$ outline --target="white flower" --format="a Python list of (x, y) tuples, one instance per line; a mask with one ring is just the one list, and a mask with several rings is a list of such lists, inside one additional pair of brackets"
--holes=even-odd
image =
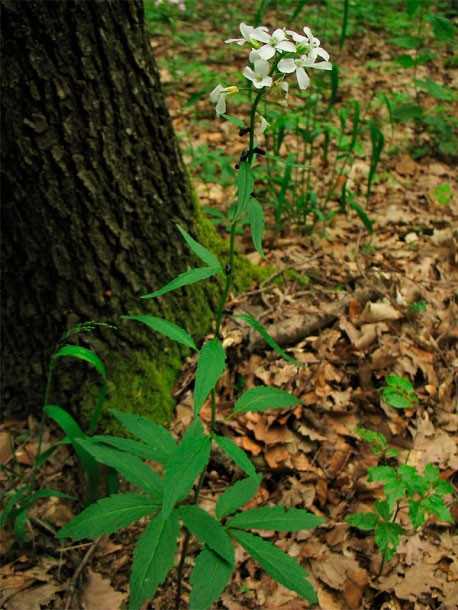
[(304, 36), (293, 31), (287, 30), (287, 32), (297, 44), (297, 51), (302, 54), (306, 53), (315, 60), (318, 56), (327, 61), (329, 60), (329, 54), (325, 50), (320, 47), (320, 40), (314, 36), (310, 28), (304, 27), (303, 29), (305, 36)]
[(252, 45), (257, 45), (257, 40), (254, 35), (258, 33), (262, 32), (267, 29), (263, 26), (256, 28), (252, 26), (246, 24), (242, 22), (239, 27), (243, 38), (233, 38), (225, 40), (225, 43), (229, 44), (231, 43), (235, 43), (242, 46), (247, 42)]
[(238, 92), (238, 87), (234, 86), (224, 87), (219, 83), (210, 94), (210, 99), (212, 103), (216, 104), (215, 108), (217, 116), (220, 116), (226, 113), (226, 99), (227, 95), (230, 95)]
[(248, 80), (252, 81), (255, 88), (260, 89), (264, 87), (270, 87), (273, 81), (271, 76), (269, 76), (271, 66), (268, 62), (262, 59), (259, 59), (254, 62), (254, 70), (248, 66), (243, 70), (243, 74)]
[(276, 51), (295, 52), (296, 48), (293, 42), (287, 40), (286, 34), (283, 29), (276, 29), (271, 36), (265, 29), (258, 29), (253, 32), (253, 37), (258, 41), (265, 43), (262, 47), (259, 48), (258, 52), (262, 59), (267, 60), (271, 59), (275, 55)]
[(310, 68), (324, 70), (332, 70), (332, 65), (329, 61), (315, 62), (316, 57), (314, 58), (308, 55), (304, 55), (298, 58), (286, 58), (279, 61), (278, 66), (279, 71), (286, 74), (295, 72), (299, 88), (303, 90), (307, 89), (310, 83), (310, 78), (304, 68)]

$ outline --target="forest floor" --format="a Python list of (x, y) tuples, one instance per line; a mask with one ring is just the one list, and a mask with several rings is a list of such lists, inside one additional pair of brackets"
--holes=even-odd
[[(250, 507), (272, 503), (304, 508), (327, 519), (323, 527), (300, 534), (268, 534), (307, 569), (318, 595), (320, 610), (452, 610), (458, 607), (458, 537), (454, 526), (431, 518), (421, 530), (403, 537), (397, 555), (383, 565), (372, 535), (350, 528), (344, 518), (351, 512), (369, 510), (381, 495), (381, 486), (367, 481), (367, 469), (380, 461), (354, 431), (359, 425), (382, 433), (400, 452), (399, 460), (422, 470), (427, 463), (439, 466), (442, 479), (458, 484), (458, 305), (458, 209), (455, 159), (430, 151), (414, 159), (411, 142), (428, 142), (429, 136), (408, 124), (398, 124), (392, 132), (387, 128), (386, 145), (366, 210), (375, 227), (371, 235), (354, 214), (341, 214), (305, 233), (293, 222), (285, 222), (280, 232), (267, 229), (264, 260), (253, 250), (249, 237), (239, 237), (238, 248), (256, 265), (272, 269), (271, 277), (245, 294), (233, 295), (229, 308), (233, 313), (250, 312), (263, 322), (288, 353), (305, 365), (299, 368), (280, 359), (230, 316), (222, 329), (230, 367), (220, 385), (218, 428), (245, 449), (265, 478)], [(33, 544), (0, 567), (0, 607), (10, 610), (66, 609), (117, 610), (126, 598), (132, 549), (142, 523), (107, 538), (57, 549), (53, 533), (73, 515), (75, 504), (60, 498), (49, 498), (34, 507), (30, 524)], [(192, 48), (189, 43), (197, 22), (186, 23), (176, 36), (165, 32), (152, 40), (177, 133), (181, 135), (186, 164), (192, 168), (195, 187), (204, 205), (222, 209), (233, 199), (233, 187), (217, 177), (202, 179), (203, 166), (212, 161), (192, 154), (187, 143), (200, 150), (222, 151), (236, 162), (245, 145), (235, 126), (214, 119), (208, 96), (200, 96), (192, 70), (177, 74), (177, 56), (190, 58), (204, 72), (213, 53), (218, 52), (211, 68), (226, 83), (227, 65), (219, 59), (229, 24), (209, 18), (198, 22), (203, 35)], [(376, 30), (349, 38), (338, 59), (343, 75), (342, 92), (366, 104), (378, 88), (401, 89), (406, 86), (406, 71), (392, 69), (393, 50)], [(237, 550), (238, 571), (216, 607), (227, 610), (304, 610), (309, 605), (265, 575), (241, 550)], [(260, 382), (289, 390), (303, 401), (293, 410), (228, 418), (241, 378), (248, 388)], [(9, 420), (0, 426), (0, 462), (12, 460), (10, 437), (25, 438), (16, 448), (14, 459), (26, 470), (32, 465), (37, 442), (28, 440), (38, 424), (32, 419), (26, 424)], [(40, 472), (42, 486), (60, 488), (76, 496), (79, 483), (71, 450), (63, 446)], [(381, 400), (379, 388), (391, 373), (411, 380), (419, 399), (416, 408), (398, 411)], [(189, 359), (174, 392), (177, 404), (172, 430), (178, 437), (192, 418), (192, 378), (195, 362)], [(211, 510), (220, 491), (238, 475), (228, 464), (215, 462), (202, 494), (202, 505)], [(356, 191), (366, 178), (370, 163), (363, 155), (354, 164), (349, 177)], [(458, 73), (437, 62), (428, 67), (436, 79), (457, 87)], [(171, 610), (174, 586), (171, 579), (148, 609)], [(15, 536), (0, 531), (0, 553), (10, 555)], [(446, 202), (440, 196), (442, 184), (453, 185)], [(319, 176), (329, 170), (320, 158), (314, 169)], [(57, 437), (55, 429), (45, 430), (45, 445)], [(269, 26), (280, 24), (273, 12), (264, 20)], [(447, 501), (456, 522), (458, 518), (458, 504)], [(406, 512), (402, 508), (397, 519), (407, 527)], [(203, 419), (209, 421), (209, 409), (203, 409)], [(187, 104), (195, 93), (196, 103)]]

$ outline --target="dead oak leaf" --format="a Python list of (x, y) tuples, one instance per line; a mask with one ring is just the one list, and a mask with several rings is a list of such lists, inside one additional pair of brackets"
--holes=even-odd
[(123, 603), (127, 596), (127, 593), (122, 593), (115, 590), (108, 579), (103, 578), (100, 574), (89, 569), (87, 582), (82, 594), (82, 601), (84, 610), (120, 610)]

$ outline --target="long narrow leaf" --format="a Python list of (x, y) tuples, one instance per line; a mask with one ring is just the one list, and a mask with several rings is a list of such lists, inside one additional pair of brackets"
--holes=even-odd
[(323, 523), (324, 519), (313, 514), (305, 510), (292, 508), (288, 509), (282, 506), (256, 508), (242, 512), (230, 519), (226, 524), (228, 528), (235, 527), (241, 529), (262, 529), (286, 532), (300, 531), (317, 527)]
[(266, 343), (279, 355), (286, 361), (295, 365), (300, 366), (300, 364), (293, 357), (289, 356), (271, 336), (263, 325), (252, 316), (246, 313), (236, 316), (236, 317), (244, 321), (252, 328), (259, 333)]
[(67, 357), (75, 358), (88, 363), (95, 368), (100, 375), (105, 379), (106, 377), (106, 367), (100, 358), (92, 351), (83, 347), (71, 345), (64, 345), (53, 355), (53, 359), (57, 359)]
[(215, 435), (213, 436), (214, 440), (218, 445), (248, 476), (256, 476), (256, 470), (253, 464), (244, 450), (239, 447), (231, 438)]
[(209, 436), (204, 435), (202, 425), (199, 420), (195, 420), (195, 424), (188, 428), (181, 442), (172, 456), (168, 461), (164, 478), (164, 491), (163, 506), (162, 510), (164, 517), (168, 517), (171, 513), (177, 501), (185, 497), (191, 489), (196, 479), (204, 469), (208, 463), (210, 455), (211, 441)]
[(120, 529), (126, 527), (135, 521), (158, 510), (159, 506), (154, 504), (149, 497), (131, 493), (113, 495), (102, 499), (88, 507), (63, 527), (57, 534), (59, 539), (69, 538), (76, 540), (87, 538), (96, 538), (101, 535), (114, 533)]
[(213, 338), (205, 343), (200, 352), (196, 373), (194, 393), (194, 411), (197, 416), (201, 409), (212, 389), (214, 389), (218, 381), (225, 369), (225, 354), (224, 349), (219, 339)]
[(187, 529), (201, 541), (231, 565), (234, 565), (234, 549), (231, 541), (223, 526), (204, 510), (197, 506), (188, 505), (180, 507), (177, 511), (178, 516), (182, 519)]
[(196, 283), (209, 278), (221, 272), (221, 267), (199, 267), (184, 272), (160, 289), (141, 297), (143, 299), (148, 299), (158, 297), (180, 288)]
[(234, 408), (234, 413), (241, 413), (263, 411), (270, 409), (279, 409), (292, 407), (297, 405), (300, 401), (300, 399), (289, 393), (278, 388), (266, 386), (259, 386), (250, 389), (243, 393), (240, 398), (236, 401)]
[(172, 513), (166, 518), (161, 514), (153, 519), (140, 537), (135, 548), (130, 583), (129, 610), (140, 610), (144, 602), (153, 597), (158, 587), (165, 579), (173, 565), (177, 549), (177, 543), (179, 532), (179, 523), (176, 514)]
[(221, 265), (217, 257), (211, 252), (192, 238), (183, 228), (177, 225), (177, 227), (187, 244), (194, 254), (204, 262), (209, 267), (221, 268)]
[(263, 257), (264, 255), (262, 244), (265, 224), (264, 217), (264, 212), (260, 203), (255, 198), (251, 198), (248, 205), (248, 216), (253, 244), (258, 253)]
[(216, 515), (218, 519), (220, 519), (235, 512), (251, 500), (258, 490), (262, 479), (261, 475), (255, 475), (238, 481), (221, 495), (218, 499), (216, 507)]
[(287, 588), (299, 594), (299, 595), (313, 604), (317, 603), (317, 598), (314, 590), (311, 584), (306, 578), (307, 574), (295, 559), (282, 551), (277, 547), (259, 537), (240, 530), (230, 530), (230, 533), (272, 578)]
[(88, 440), (78, 439), (76, 442), (95, 459), (99, 462), (113, 468), (123, 476), (128, 481), (146, 491), (156, 500), (160, 501), (162, 499), (163, 485), (162, 480), (159, 475), (135, 456), (131, 455), (100, 445)]
[(191, 336), (181, 327), (167, 320), (149, 315), (149, 314), (142, 315), (121, 316), (124, 319), (137, 321), (147, 326), (152, 330), (160, 334), (169, 338), (174, 341), (196, 350), (198, 350)]
[(214, 602), (218, 599), (230, 580), (233, 570), (233, 566), (225, 561), (216, 553), (206, 547), (201, 551), (196, 560), (194, 568), (191, 574), (190, 581), (192, 586), (189, 610), (209, 610)]
[(160, 425), (146, 418), (139, 415), (124, 412), (113, 408), (111, 411), (116, 418), (126, 429), (129, 432), (144, 442), (155, 456), (150, 458), (164, 465), (176, 449), (176, 443), (170, 432)]

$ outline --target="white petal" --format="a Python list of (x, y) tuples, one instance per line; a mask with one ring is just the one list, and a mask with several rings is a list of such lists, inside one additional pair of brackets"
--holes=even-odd
[(220, 84), (218, 84), (212, 91), (210, 94), (210, 99), (213, 103), (217, 103), (220, 97), (221, 93), (224, 89), (224, 87)]
[(304, 33), (308, 40), (310, 40), (314, 37), (313, 36), (311, 29), (309, 27), (305, 26), (303, 29)]
[(267, 44), (266, 44), (261, 47), (261, 48), (257, 50), (258, 55), (264, 60), (267, 60), (272, 58), (275, 54), (275, 50), (271, 45)]
[(308, 39), (306, 37), (291, 30), (287, 30), (287, 32), (292, 38), (296, 43), (301, 43), (306, 44), (308, 43)]
[(257, 80), (258, 81), (253, 81), (255, 88), (259, 89), (265, 87), (270, 87), (272, 84), (272, 78), (269, 76), (265, 76), (261, 81)]
[(320, 46), (320, 40), (318, 38), (312, 37), (311, 42), (312, 47), (316, 48)]
[(301, 90), (305, 90), (309, 86), (310, 80), (307, 74), (303, 68), (299, 68), (296, 70), (296, 74), (298, 85)]
[(262, 59), (258, 52), (258, 51), (253, 49), (250, 53), (249, 57), (249, 61), (254, 64), (255, 62), (260, 60), (261, 59)]
[(276, 49), (277, 49), (288, 52), (293, 52), (297, 51), (295, 46), (292, 42), (285, 40), (282, 41), (276, 45)]
[(315, 54), (315, 56), (319, 56), (320, 57), (326, 61), (328, 61), (330, 56), (329, 57), (329, 53), (322, 48), (320, 47), (318, 48), (313, 49), (313, 51)]
[(254, 28), (251, 34), (251, 38), (255, 38), (254, 39), (268, 44), (269, 43), (271, 38), (269, 34), (264, 30), (260, 28)]
[(290, 58), (284, 58), (286, 59), (281, 59), (278, 64), (278, 68), (280, 72), (285, 73), (291, 73), (295, 71), (296, 69), (296, 65), (294, 59)]
[(332, 65), (330, 62), (324, 61), (323, 62), (319, 62), (311, 64), (310, 67), (311, 68), (317, 69), (320, 70), (332, 70)]
[(273, 32), (272, 37), (274, 37), (277, 41), (281, 41), (286, 39), (286, 37), (285, 33), (283, 29), (278, 28)]
[(251, 81), (255, 83), (256, 79), (256, 75), (254, 71), (249, 67), (248, 66), (244, 68), (243, 73), (244, 76)]
[(242, 22), (240, 25), (240, 31), (242, 35), (245, 40), (249, 40), (253, 32), (254, 28)]
[(257, 74), (263, 77), (266, 77), (270, 72), (271, 67), (269, 63), (263, 59), (261, 59), (256, 61), (254, 65), (256, 74)]
[(221, 116), (221, 115), (226, 113), (226, 97), (225, 95), (221, 95), (216, 105), (216, 112), (217, 116)]
[(236, 38), (232, 38), (230, 39), (226, 39), (225, 42), (227, 44), (235, 43), (241, 45), (242, 45), (246, 42), (245, 39)]

